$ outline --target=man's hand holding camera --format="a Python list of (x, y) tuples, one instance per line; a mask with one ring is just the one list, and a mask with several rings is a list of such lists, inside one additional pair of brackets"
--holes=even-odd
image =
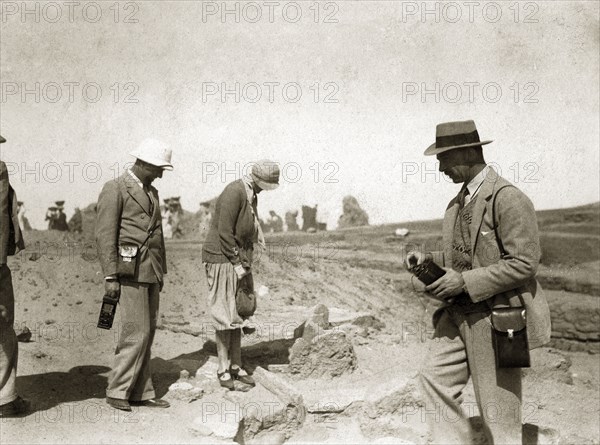
[(437, 298), (445, 300), (452, 304), (454, 297), (455, 297), (463, 292), (465, 283), (461, 273), (457, 272), (452, 269), (447, 268), (443, 268), (447, 273), (430, 285), (425, 287), (426, 291), (431, 293)]
[[(449, 268), (441, 268), (446, 272), (443, 276), (425, 287), (425, 291), (431, 294), (439, 300), (444, 300), (449, 303), (453, 302), (455, 297), (465, 291), (465, 283), (461, 273), (455, 271)], [(417, 251), (411, 251), (406, 255), (405, 264), (406, 268), (410, 270), (414, 267), (429, 261), (433, 261), (433, 256), (430, 252), (425, 253)]]

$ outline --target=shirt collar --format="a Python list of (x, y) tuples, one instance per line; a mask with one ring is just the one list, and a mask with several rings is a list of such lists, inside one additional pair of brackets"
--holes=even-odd
[(252, 203), (254, 199), (255, 195), (255, 193), (252, 184), (253, 184), (252, 180), (249, 176), (245, 175), (241, 178), (245, 186), (249, 202)]
[(128, 169), (127, 171), (129, 174), (142, 189), (144, 189), (144, 185), (141, 181), (135, 174), (131, 169)]
[(486, 167), (480, 172), (467, 184), (467, 188), (469, 192), (470, 197), (473, 198), (477, 193), (481, 187), (481, 186), (485, 180), (488, 173), (490, 167), (486, 165)]

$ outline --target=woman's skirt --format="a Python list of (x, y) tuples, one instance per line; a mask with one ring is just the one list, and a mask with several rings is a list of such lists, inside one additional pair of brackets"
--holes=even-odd
[(204, 263), (209, 291), (208, 294), (208, 300), (210, 311), (214, 324), (215, 330), (225, 330), (241, 328), (244, 324), (244, 320), (237, 314), (235, 298), (238, 286), (238, 279), (232, 264), (228, 262), (226, 263)]

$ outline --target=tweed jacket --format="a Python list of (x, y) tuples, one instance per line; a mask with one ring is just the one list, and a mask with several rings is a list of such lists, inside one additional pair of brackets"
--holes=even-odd
[(9, 182), (9, 177), (5, 162), (0, 161), (0, 264), (6, 264), (8, 256), (13, 255), (24, 249), (25, 246), (18, 220), (17, 211), (17, 201), (16, 194)]
[[(541, 346), (550, 340), (551, 329), (550, 314), (547, 300), (539, 283), (535, 278), (541, 255), (536, 216), (532, 203), (524, 193), (491, 169), (482, 185), (473, 207), (473, 216), (470, 228), (472, 270), (462, 272), (466, 287), (473, 302), (486, 301), (491, 308), (501, 306), (520, 306), (519, 294), (522, 296), (527, 310), (527, 323), (529, 343), (532, 349)], [(459, 207), (458, 195), (449, 204), (445, 214), (443, 225), (443, 251), (434, 253), (434, 260), (440, 264), (450, 267), (452, 255), (452, 240)], [(492, 205), (494, 196), (502, 186), (510, 186), (501, 190), (496, 199), (496, 221), (498, 232), (507, 255), (501, 259), (492, 219)], [(439, 316), (439, 309), (434, 316), (434, 324)]]
[(163, 275), (167, 273), (167, 266), (158, 195), (156, 188), (150, 186), (150, 192), (153, 196), (155, 204), (152, 213), (150, 212), (151, 204), (149, 197), (127, 171), (126, 172), (118, 178), (107, 182), (103, 187), (98, 199), (97, 208), (96, 239), (97, 249), (104, 276), (118, 275), (118, 248), (121, 243), (131, 243), (141, 246), (138, 255), (138, 265), (132, 282), (151, 283), (163, 282)]
[(252, 262), (253, 244), (257, 239), (254, 216), (257, 210), (257, 198), (255, 194), (251, 205), (249, 201), (245, 183), (241, 179), (228, 184), (216, 201), (215, 212), (211, 220), (211, 225), (202, 249), (202, 261), (210, 263), (224, 263), (229, 262), (234, 265), (241, 264), (245, 267), (250, 267)]

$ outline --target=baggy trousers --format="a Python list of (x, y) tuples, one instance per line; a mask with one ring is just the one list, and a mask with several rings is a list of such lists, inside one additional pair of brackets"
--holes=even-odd
[(6, 309), (8, 320), (0, 316), (0, 406), (14, 401), (18, 396), (16, 390), (16, 379), (18, 355), (18, 344), (16, 334), (13, 327), (14, 319), (14, 306), (15, 306), (11, 272), (7, 265), (0, 265), (0, 304)]
[(461, 308), (450, 307), (444, 309), (435, 327), (434, 333), (428, 344), (428, 354), (420, 373), (420, 381), (425, 401), (425, 414), (431, 436), (431, 443), (440, 444), (471, 444), (473, 439), (468, 419), (460, 405), (462, 400), (462, 391), (472, 376), (477, 405), (484, 424), (484, 430), (490, 445), (511, 444), (522, 445), (521, 404), (521, 368), (497, 369), (491, 337), (490, 312), (467, 313)]
[(112, 398), (135, 401), (142, 401), (156, 398), (151, 376), (150, 362), (151, 358), (151, 348), (156, 328), (159, 300), (159, 284), (124, 282), (121, 285), (121, 293), (117, 310), (120, 314), (118, 342), (115, 352), (114, 365), (110, 374), (106, 395)]

